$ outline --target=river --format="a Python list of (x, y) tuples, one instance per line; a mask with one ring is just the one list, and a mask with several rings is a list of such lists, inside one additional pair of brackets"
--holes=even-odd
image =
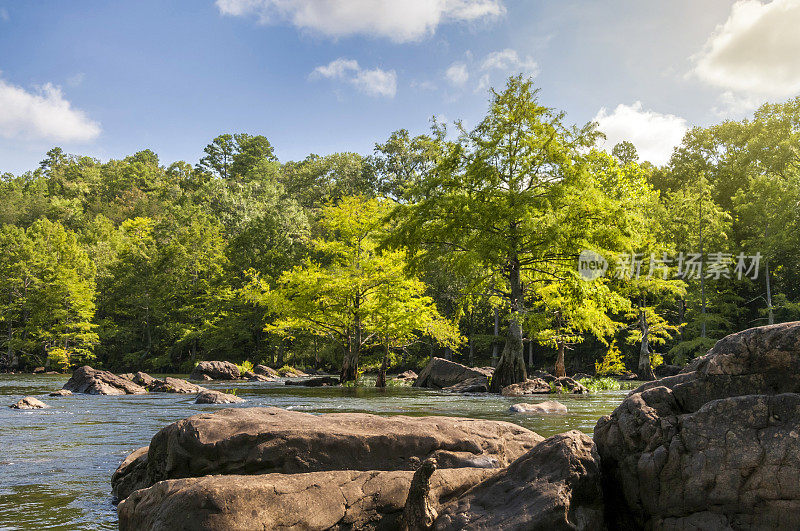
[[(59, 375), (0, 375), (0, 530), (37, 529), (115, 529), (117, 525), (116, 509), (110, 494), (110, 477), (117, 466), (132, 450), (147, 445), (154, 434), (167, 424), (194, 414), (232, 406), (197, 405), (193, 403), (195, 395), (158, 394), (117, 396), (78, 395), (54, 398), (45, 396), (49, 392), (61, 388), (67, 378)], [(203, 385), (218, 390), (234, 389), (247, 402), (233, 407), (273, 406), (315, 413), (338, 412), (364, 412), (385, 415), (447, 415), (510, 421), (547, 436), (574, 428), (591, 434), (598, 417), (613, 411), (628, 391), (603, 391), (588, 395), (552, 395), (529, 400), (488, 395), (456, 395), (409, 387), (371, 388), (305, 388), (285, 385), (279, 381), (272, 383), (231, 382), (211, 382)], [(535, 402), (554, 398), (568, 406), (569, 415), (529, 416), (508, 413), (509, 406), (520, 401)], [(23, 396), (36, 396), (52, 407), (44, 410), (20, 411), (7, 408)]]

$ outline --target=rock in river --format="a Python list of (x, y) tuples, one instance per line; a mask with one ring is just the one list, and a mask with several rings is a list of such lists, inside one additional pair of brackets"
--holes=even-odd
[(414, 383), (414, 387), (426, 387), (442, 389), (442, 388), (449, 387), (469, 379), (482, 377), (485, 378), (490, 377), (493, 371), (489, 368), (473, 368), (437, 357), (433, 357), (420, 374)]
[(49, 394), (50, 397), (61, 397), (72, 396), (73, 393), (70, 391), (65, 389), (61, 389), (61, 390), (54, 391), (50, 393)]
[(159, 379), (154, 379), (148, 387), (148, 391), (155, 392), (172, 393), (187, 394), (198, 393), (206, 389), (202, 387), (182, 379), (166, 377), (163, 380)]
[(108, 371), (96, 370), (87, 365), (76, 370), (62, 388), (77, 393), (109, 395), (142, 394), (148, 393), (145, 388), (125, 378), (120, 377)]
[[(138, 488), (148, 487), (161, 480), (217, 474), (234, 474), (299, 473), (332, 470), (414, 470), (425, 458), (434, 457), (442, 468), (493, 468), (506, 466), (544, 439), (535, 433), (512, 423), (451, 417), (384, 417), (360, 413), (340, 413), (317, 415), (274, 408), (236, 408), (192, 416), (165, 427), (152, 438), (148, 454), (147, 482), (138, 484)], [(125, 474), (116, 477), (119, 482)]]
[(9, 407), (13, 409), (29, 410), (36, 409), (41, 409), (49, 407), (49, 406), (34, 397), (29, 396), (22, 399), (17, 402)]
[(214, 380), (235, 380), (241, 378), (241, 372), (235, 364), (227, 361), (201, 361), (195, 367), (189, 377), (190, 380), (203, 380), (205, 375)]
[(520, 403), (512, 405), (509, 409), (510, 412), (533, 414), (566, 414), (568, 411), (566, 406), (556, 401), (547, 401), (533, 404), (531, 403)]
[(680, 374), (644, 384), (632, 392), (614, 412), (597, 422), (594, 439), (602, 460), (606, 497), (613, 526), (619, 529), (800, 529), (800, 394), (800, 321), (751, 329), (723, 338), (704, 356), (695, 360)]
[(338, 378), (329, 376), (322, 376), (324, 377), (319, 377), (301, 380), (287, 380), (284, 385), (294, 386), (317, 387), (321, 387), (336, 386), (340, 383)]
[(485, 393), (489, 392), (489, 381), (487, 377), (481, 376), (481, 377), (468, 379), (454, 385), (446, 387), (442, 390), (444, 391), (456, 393)]
[(467, 529), (504, 530), (582, 530), (591, 531), (605, 529), (603, 496), (600, 477), (600, 459), (591, 438), (578, 431), (571, 431), (547, 439), (515, 461), (505, 470), (473, 487), (465, 494), (440, 510), (433, 529), (445, 531)]
[(280, 376), (276, 370), (264, 365), (259, 364), (253, 368), (253, 372), (257, 375), (261, 375), (266, 376), (272, 378), (276, 378)]
[(244, 399), (233, 394), (212, 390), (204, 390), (196, 397), (195, 404), (225, 404), (240, 403), (245, 401)]
[(514, 384), (504, 387), (501, 391), (502, 396), (518, 397), (523, 396), (527, 396), (537, 394), (546, 394), (551, 392), (551, 388), (549, 383), (542, 379), (537, 377), (538, 378), (529, 379), (524, 382)]
[[(370, 471), (336, 470), (294, 474), (280, 474), (211, 476), (163, 481), (149, 488), (135, 492), (119, 505), (119, 523), (121, 531), (146, 529), (153, 531), (193, 530), (264, 530), (291, 529), (314, 530), (337, 529), (399, 529), (402, 512), (413, 475), (413, 471)], [(437, 507), (449, 502), (498, 471), (489, 469), (462, 468), (436, 471), (431, 478), (431, 497)]]

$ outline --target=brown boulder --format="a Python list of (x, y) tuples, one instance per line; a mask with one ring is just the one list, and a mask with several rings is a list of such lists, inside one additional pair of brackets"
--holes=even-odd
[[(163, 481), (149, 488), (135, 492), (119, 505), (119, 524), (121, 530), (252, 530), (294, 529), (313, 530), (340, 529), (398, 529), (413, 471), (365, 471), (337, 470), (288, 475), (284, 474), (213, 476)], [(467, 468), (436, 471), (431, 479), (431, 495), (437, 506), (447, 503), (497, 471)]]
[(436, 357), (433, 357), (420, 374), (414, 383), (414, 387), (425, 387), (443, 389), (441, 388), (449, 387), (469, 379), (476, 378), (486, 378), (491, 377), (493, 370), (485, 368), (471, 368), (464, 365)]
[(584, 386), (575, 380), (569, 377), (561, 377), (555, 379), (551, 384), (554, 392), (561, 393), (584, 394), (588, 394), (590, 391)]
[(146, 373), (139, 371), (134, 374), (132, 378), (130, 378), (133, 382), (143, 387), (147, 388), (157, 380), (155, 378)]
[(62, 389), (49, 393), (49, 396), (54, 397), (61, 397), (70, 396), (74, 393), (68, 390)]
[(112, 475), (111, 481), (112, 485), (112, 494), (116, 500), (122, 500), (126, 498), (141, 485), (147, 483), (147, 467), (148, 447), (142, 447), (129, 454)]
[(605, 528), (599, 457), (591, 438), (578, 431), (571, 431), (545, 440), (496, 475), (476, 485), (465, 494), (441, 509), (434, 525), (437, 531), (469, 529), (538, 530), (601, 530)]
[(520, 383), (514, 384), (504, 387), (501, 391), (502, 396), (516, 397), (533, 395), (538, 394), (546, 394), (551, 392), (551, 387), (546, 381), (540, 378), (533, 378)]
[(252, 376), (247, 377), (249, 381), (254, 382), (274, 382), (275, 378), (267, 376), (260, 374), (252, 373)]
[(796, 479), (800, 473), (800, 438), (797, 428), (800, 423), (800, 328), (800, 322), (751, 329), (723, 338), (704, 356), (693, 361), (683, 373), (645, 384), (633, 391), (611, 415), (601, 418), (595, 429), (595, 440), (602, 459), (607, 499), (617, 528), (724, 529), (800, 528), (800, 487)]
[(75, 370), (70, 378), (62, 388), (77, 393), (109, 395), (140, 394), (144, 394), (148, 391), (143, 387), (127, 379), (116, 375), (108, 371), (96, 370), (87, 365)]
[(280, 376), (276, 370), (264, 365), (259, 364), (253, 368), (253, 372), (258, 375), (266, 376), (272, 378), (276, 378)]
[(46, 372), (46, 368), (41, 366), (39, 367), (34, 368), (33, 373), (34, 374), (43, 374)]
[(297, 473), (330, 470), (413, 470), (427, 457), (437, 458), (440, 468), (480, 467), (493, 468), (505, 466), (542, 440), (539, 435), (515, 424), (505, 422), (446, 417), (387, 417), (358, 413), (341, 413), (317, 415), (274, 408), (234, 408), (194, 416), (169, 425), (158, 432), (151, 441), (148, 462), (148, 482), (138, 486), (147, 487), (161, 480), (215, 474), (232, 474)]
[(566, 414), (568, 411), (566, 406), (556, 401), (547, 401), (533, 404), (529, 403), (520, 403), (512, 405), (509, 409), (510, 412), (532, 414)]
[(154, 379), (148, 387), (148, 391), (155, 392), (172, 393), (187, 394), (198, 393), (204, 390), (204, 388), (195, 384), (189, 382), (185, 380), (171, 377), (166, 377), (162, 380), (158, 379)]
[(9, 407), (13, 409), (27, 410), (40, 409), (48, 408), (49, 406), (34, 397), (25, 397)]
[(205, 375), (214, 380), (235, 380), (241, 378), (241, 372), (235, 364), (227, 361), (201, 361), (195, 367), (189, 377), (190, 380), (202, 380)]
[(482, 376), (477, 378), (471, 378), (454, 385), (446, 387), (442, 390), (444, 391), (456, 393), (485, 393), (489, 392), (489, 382), (488, 378)]
[(225, 404), (240, 403), (245, 401), (244, 399), (233, 394), (212, 390), (203, 390), (197, 395), (195, 402), (197, 404)]
[(407, 370), (395, 376), (395, 379), (402, 380), (408, 380), (412, 381), (417, 379), (418, 377), (417, 373), (411, 370)]

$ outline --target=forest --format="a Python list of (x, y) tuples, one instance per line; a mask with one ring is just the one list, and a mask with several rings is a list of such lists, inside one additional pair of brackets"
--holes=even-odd
[[(121, 371), (189, 372), (199, 360), (224, 360), (315, 368), (340, 373), (344, 382), (357, 380), (361, 373), (417, 368), (436, 355), (471, 365), (496, 365), (492, 388), (523, 380), (526, 370), (544, 367), (558, 375), (578, 371), (614, 375), (629, 370), (647, 380), (660, 363), (680, 365), (705, 352), (723, 335), (754, 326), (800, 319), (800, 100), (764, 105), (747, 119), (691, 129), (663, 168), (640, 160), (632, 143), (622, 141), (609, 154), (599, 149), (597, 124), (573, 125), (561, 111), (545, 106), (531, 80), (517, 76), (491, 95), (483, 120), (471, 128), (432, 121), (430, 133), (414, 136), (399, 128), (367, 155), (345, 152), (284, 162), (276, 158), (270, 139), (252, 133), (222, 134), (210, 141), (198, 162), (164, 162), (150, 149), (106, 162), (52, 148), (37, 168), (19, 175), (2, 174), (0, 185), (0, 370), (27, 370), (40, 366), (63, 372), (85, 364)], [(607, 263), (605, 273), (590, 279), (580, 273), (579, 258), (587, 249)]]

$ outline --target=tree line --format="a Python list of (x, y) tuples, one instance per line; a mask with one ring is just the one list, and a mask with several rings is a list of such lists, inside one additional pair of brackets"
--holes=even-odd
[[(718, 338), (741, 328), (800, 318), (800, 99), (762, 106), (751, 118), (690, 130), (664, 167), (640, 161), (632, 144), (624, 141), (609, 153), (599, 150), (597, 124), (571, 125), (563, 112), (544, 106), (530, 80), (517, 76), (492, 95), (485, 117), (472, 129), (433, 122), (430, 133), (414, 136), (401, 128), (369, 154), (340, 153), (281, 163), (267, 137), (226, 133), (212, 140), (195, 166), (182, 161), (164, 165), (150, 149), (108, 163), (51, 149), (37, 169), (19, 175), (3, 174), (0, 187), (0, 369), (43, 367), (62, 370), (92, 362), (115, 370), (188, 371), (202, 358), (296, 365), (339, 371), (344, 381), (356, 380), (363, 369), (378, 371), (380, 386), (388, 369), (418, 367), (433, 355), (496, 367), (493, 390), (524, 379), (531, 365), (565, 374), (568, 367), (605, 374), (634, 369), (641, 378), (652, 378), (655, 364), (682, 364), (706, 351)], [(607, 267), (597, 278), (588, 278), (578, 262), (587, 250)]]

